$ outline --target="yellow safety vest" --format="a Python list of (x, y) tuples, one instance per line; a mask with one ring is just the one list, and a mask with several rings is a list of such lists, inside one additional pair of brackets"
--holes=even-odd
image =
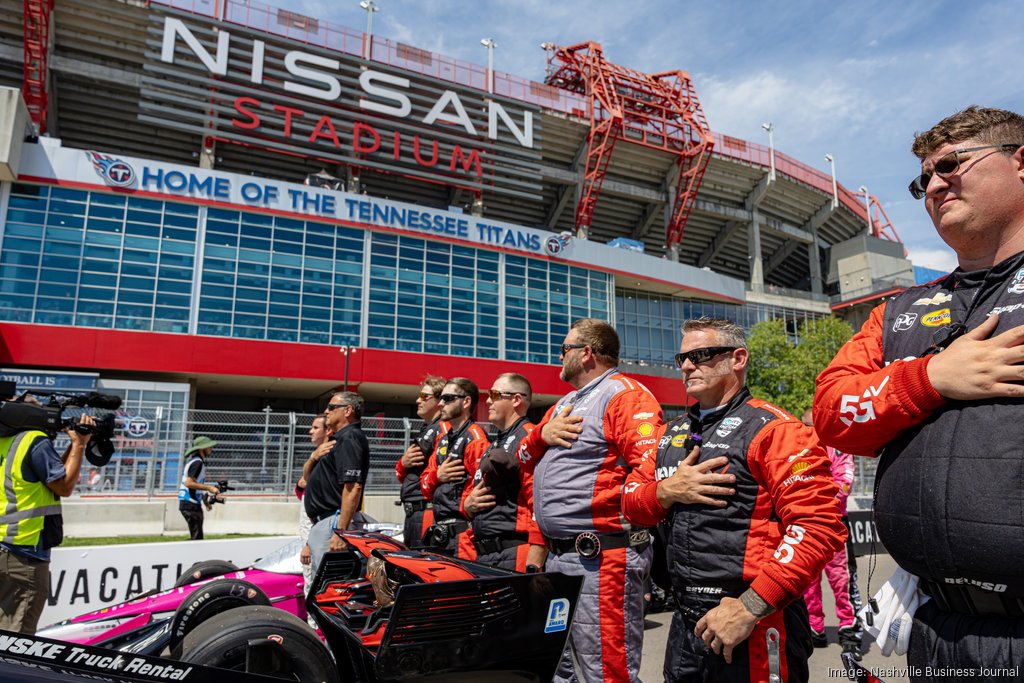
[(0, 467), (2, 471), (2, 487), (0, 491), (0, 541), (14, 545), (37, 546), (43, 528), (45, 516), (61, 514), (60, 498), (42, 482), (29, 482), (23, 478), (23, 464), (36, 437), (48, 438), (43, 432), (31, 430), (0, 438)]

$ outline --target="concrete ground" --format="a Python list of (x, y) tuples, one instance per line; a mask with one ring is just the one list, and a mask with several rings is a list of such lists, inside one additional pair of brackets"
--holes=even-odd
[[(826, 619), (826, 631), (831, 644), (826, 648), (816, 649), (810, 660), (810, 681), (816, 683), (848, 680), (842, 670), (841, 649), (837, 642), (837, 623), (834, 612), (834, 603), (829, 585), (824, 581), (823, 596)], [(647, 616), (641, 674), (644, 683), (657, 683), (662, 681), (662, 667), (671, 617), (671, 613), (665, 612)], [(906, 667), (906, 656), (882, 657), (873, 641), (863, 658), (862, 665), (879, 675), (885, 683), (907, 683), (908, 679), (902, 670)], [(895, 570), (895, 564), (887, 554), (877, 554), (871, 583), (872, 591), (876, 592)], [(869, 556), (858, 557), (858, 584), (864, 601), (869, 597), (867, 591)]]

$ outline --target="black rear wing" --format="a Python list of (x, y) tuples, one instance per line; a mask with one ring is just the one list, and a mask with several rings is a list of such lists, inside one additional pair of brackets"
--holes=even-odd
[(583, 579), (558, 573), (536, 573), (450, 582), (404, 585), (398, 590), (385, 633), (374, 659), (374, 671), (381, 680), (406, 680), (460, 671), (475, 671), (478, 679), (494, 683), (504, 679), (550, 681), (564, 650)]

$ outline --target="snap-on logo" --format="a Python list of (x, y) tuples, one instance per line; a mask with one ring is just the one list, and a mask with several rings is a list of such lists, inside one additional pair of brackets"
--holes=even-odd
[(1008, 287), (1007, 292), (1011, 294), (1024, 294), (1024, 267), (1016, 273), (1010, 286)]

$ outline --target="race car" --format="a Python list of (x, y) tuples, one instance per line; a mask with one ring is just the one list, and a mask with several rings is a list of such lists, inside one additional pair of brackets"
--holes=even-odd
[[(308, 626), (297, 609), (275, 609), (247, 569), (245, 578), (230, 575), (190, 585), (192, 592), (172, 610), (148, 611), (153, 595), (96, 613), (89, 619), (73, 619), (40, 633), (36, 641), (54, 643), (58, 627), (84, 643), (70, 648), (76, 660), (59, 661), (62, 675), (80, 674), (86, 678), (48, 678), (44, 680), (80, 680), (101, 675), (107, 680), (144, 680), (127, 671), (112, 672), (112, 662), (146, 662), (149, 667), (176, 667), (183, 680), (216, 680), (208, 671), (227, 670), (312, 682), (408, 680), (419, 681), (441, 680), (550, 681), (565, 646), (582, 580), (556, 573), (515, 574), (429, 552), (408, 550), (393, 538), (377, 532), (338, 532), (348, 548), (325, 555), (304, 606), (320, 626), (319, 634)], [(0, 669), (16, 660), (5, 644), (25, 641), (0, 632)], [(294, 604), (294, 593), (279, 598), (277, 606)], [(24, 643), (22, 655), (46, 651)]]
[(62, 621), (39, 630), (39, 636), (80, 644), (99, 645), (133, 653), (159, 655), (165, 648), (174, 648), (191, 629), (215, 614), (244, 605), (272, 605), (304, 620), (307, 616), (303, 586), (302, 566), (298, 559), (302, 544), (297, 538), (243, 570), (223, 560), (209, 560), (194, 564), (179, 577), (171, 589), (146, 593), (132, 600)]

